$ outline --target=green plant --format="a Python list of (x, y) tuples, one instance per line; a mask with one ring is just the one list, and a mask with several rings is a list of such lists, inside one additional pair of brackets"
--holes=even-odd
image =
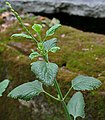
[(9, 83), (9, 80), (7, 79), (3, 80), (5, 81), (0, 82), (0, 97), (1, 97), (3, 92), (4, 92), (7, 87)]
[[(32, 52), (29, 56), (30, 59), (34, 59), (36, 56), (36, 58), (40, 57), (44, 60), (39, 60), (35, 62), (31, 63), (31, 70), (35, 75), (37, 79), (32, 82), (28, 82), (21, 85), (12, 90), (8, 95), (10, 97), (19, 99), (28, 100), (32, 99), (34, 96), (38, 95), (43, 92), (44, 93), (50, 97), (62, 103), (64, 110), (68, 120), (71, 120), (71, 115), (73, 116), (74, 120), (76, 120), (77, 117), (81, 117), (83, 118), (85, 117), (85, 113), (84, 110), (85, 104), (83, 95), (81, 91), (90, 90), (92, 90), (98, 88), (101, 84), (101, 82), (95, 78), (81, 75), (77, 76), (76, 78), (71, 81), (71, 86), (67, 93), (64, 96), (62, 93), (58, 83), (56, 79), (58, 68), (57, 64), (49, 62), (49, 52), (53, 52), (53, 53), (57, 52), (60, 48), (57, 45), (57, 39), (55, 38), (49, 39), (51, 40), (46, 40), (50, 35), (51, 37), (60, 26), (61, 28), (61, 24), (57, 24), (53, 26), (48, 30), (46, 32), (45, 37), (43, 40), (41, 34), (42, 26), (39, 24), (34, 24), (32, 27), (32, 28), (38, 36), (38, 39), (35, 38), (23, 24), (21, 19), (17, 12), (16, 13), (8, 2), (7, 3), (11, 10), (15, 15), (18, 20), (26, 32), (28, 34), (22, 34), (24, 33), (18, 34), (13, 34), (12, 37), (24, 37), (33, 40), (37, 45), (37, 51), (32, 50)], [(57, 97), (56, 97), (44, 90), (43, 85), (56, 87), (55, 88), (57, 92)], [(66, 104), (65, 100), (71, 91), (73, 89), (78, 92), (76, 92), (69, 101), (67, 105)]]

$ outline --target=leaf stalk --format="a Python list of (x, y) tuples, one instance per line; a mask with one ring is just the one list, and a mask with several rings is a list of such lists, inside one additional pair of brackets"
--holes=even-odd
[(58, 101), (62, 101), (58, 98), (57, 98), (45, 91), (43, 91), (45, 94), (54, 99)]

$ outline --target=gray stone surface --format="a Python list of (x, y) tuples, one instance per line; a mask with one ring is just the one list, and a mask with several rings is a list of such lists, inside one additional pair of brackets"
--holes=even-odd
[[(61, 12), (66, 13), (70, 15), (86, 16), (90, 17), (99, 18), (104, 18), (105, 16), (105, 0), (7, 0), (10, 1), (12, 5), (13, 5), (16, 10), (22, 9), (26, 12), (43, 13), (57, 13)], [(5, 7), (7, 6), (4, 3), (5, 0), (0, 0), (0, 8)]]

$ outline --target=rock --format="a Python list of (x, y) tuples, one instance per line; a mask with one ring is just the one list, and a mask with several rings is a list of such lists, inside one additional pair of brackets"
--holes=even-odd
[[(97, 91), (91, 92), (88, 95), (87, 92), (84, 92), (86, 103), (86, 118), (83, 120), (105, 120), (105, 97), (104, 93), (105, 89), (105, 53), (105, 36), (103, 35), (96, 34), (92, 33), (86, 33), (78, 30), (71, 27), (66, 26), (62, 26), (61, 28), (57, 30), (56, 34), (53, 36), (58, 38), (58, 46), (62, 47), (61, 48), (56, 54), (50, 53), (49, 56), (50, 54), (49, 60), (58, 64), (60, 69), (58, 74), (57, 79), (59, 82), (62, 89), (63, 93), (66, 93), (70, 84), (70, 80), (71, 80), (76, 76), (79, 74), (83, 74), (91, 76), (94, 76), (102, 81), (103, 85)], [(19, 38), (10, 39), (11, 34), (24, 32), (23, 30), (19, 30), (17, 29), (21, 28), (17, 22), (16, 22), (10, 26), (4, 32), (0, 32), (0, 80), (7, 78), (11, 80), (10, 84), (7, 90), (6, 95), (14, 88), (19, 85), (23, 83), (35, 80), (35, 75), (31, 72), (30, 67), (31, 60), (27, 57), (31, 49), (31, 47), (36, 49), (35, 45), (29, 40), (27, 40)], [(0, 120), (40, 120), (54, 120), (65, 120), (64, 110), (63, 112), (61, 105), (56, 102), (48, 97), (41, 94), (41, 96), (34, 97), (32, 101), (27, 102), (18, 100), (14, 100), (4, 95), (0, 100)], [(31, 30), (32, 33), (31, 25), (32, 26), (34, 22), (39, 24), (39, 19), (36, 17), (34, 18), (32, 17), (23, 20), (23, 22), (29, 22), (30, 26), (27, 27)], [(53, 88), (51, 89), (47, 87), (43, 87), (46, 89), (55, 96), (56, 96), (55, 90)], [(45, 25), (43, 29), (45, 34), (45, 30), (49, 27), (46, 27), (49, 25)], [(97, 119), (96, 117), (97, 114)]]
[[(105, 16), (105, 1), (103, 0), (49, 0), (51, 1), (47, 0), (20, 0), (22, 1), (16, 0), (8, 0), (13, 6), (16, 10), (24, 10), (24, 12), (37, 13), (45, 13), (49, 14), (62, 13), (66, 13), (70, 15), (73, 15), (84, 16), (98, 18), (104, 18)], [(6, 0), (0, 0), (0, 5), (1, 9), (3, 7), (7, 7), (4, 2)]]

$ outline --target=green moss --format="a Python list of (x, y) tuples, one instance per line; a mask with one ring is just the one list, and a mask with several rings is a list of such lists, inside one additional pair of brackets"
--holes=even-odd
[(2, 43), (0, 43), (0, 52), (1, 54), (4, 50), (5, 52), (6, 46), (6, 45)]
[[(103, 82), (104, 82), (105, 78), (105, 72), (104, 74), (105, 68), (105, 36), (103, 35), (99, 35), (91, 33), (85, 33), (83, 32), (70, 27), (64, 26), (63, 26), (56, 32), (57, 33), (53, 36), (58, 38), (58, 44), (61, 48), (61, 50), (55, 54), (51, 53), (50, 54), (50, 61), (55, 62), (60, 66), (59, 72), (57, 78), (61, 88), (62, 88), (63, 93), (64, 95), (67, 91), (70, 85), (70, 81), (76, 76), (79, 74), (84, 74), (94, 76), (98, 78)], [(36, 78), (35, 77), (30, 70), (30, 65), (31, 61), (28, 59), (27, 54), (24, 53), (24, 49), (30, 51), (31, 48), (28, 45), (35, 47), (35, 43), (33, 46), (33, 43), (26, 39), (27, 43), (24, 41), (25, 39), (18, 38), (14, 38), (10, 40), (10, 36), (14, 33), (18, 33), (25, 32), (20, 28), (22, 27), (16, 21), (14, 24), (9, 27), (8, 28), (5, 32), (0, 33), (1, 38), (0, 39), (0, 80), (2, 80), (6, 78), (6, 77), (10, 79), (11, 80), (11, 84), (9, 90), (8, 88), (9, 91), (13, 88), (25, 82), (34, 80)], [(0, 102), (1, 106), (0, 114), (3, 111), (6, 111), (1, 115), (4, 116), (4, 114), (9, 113), (4, 117), (6, 118), (1, 118), (1, 120), (8, 120), (19, 120), (24, 118), (25, 120), (32, 120), (37, 119), (41, 116), (41, 120), (60, 120), (64, 120), (64, 114), (60, 105), (56, 102), (46, 96), (46, 101), (51, 107), (50, 109), (54, 109), (52, 110), (56, 112), (52, 112), (50, 115), (47, 113), (42, 115), (38, 114), (37, 114), (34, 119), (31, 114), (32, 110), (32, 109), (24, 107), (17, 102), (13, 100), (3, 98)], [(104, 120), (105, 111), (104, 102), (104, 95), (102, 96), (103, 92), (104, 94), (105, 89), (104, 84), (98, 91), (94, 92), (93, 92), (88, 95), (85, 92), (86, 105), (86, 109), (87, 115), (86, 119), (93, 120)], [(40, 23), (41, 21), (36, 18), (31, 19), (31, 18), (26, 19), (26, 18), (23, 20), (26, 24), (28, 21), (30, 26), (26, 27), (32, 31), (31, 26), (35, 23)], [(14, 42), (24, 44), (21, 48), (12, 46), (10, 46), (10, 42)], [(52, 88), (49, 90), (48, 86), (46, 89), (50, 92), (55, 95), (56, 91)], [(47, 26), (43, 29), (43, 33), (45, 33)], [(4, 109), (7, 105), (9, 109), (4, 110)], [(6, 104), (2, 106), (3, 102), (4, 100)], [(24, 117), (26, 112), (27, 115), (28, 116)], [(53, 104), (55, 104), (53, 108), (52, 108)], [(63, 35), (65, 37), (62, 37), (62, 33)], [(96, 114), (97, 116), (98, 114), (97, 119), (96, 118)]]
[(4, 20), (0, 18), (0, 25), (4, 23)]
[[(8, 94), (10, 90), (19, 85), (25, 82), (31, 81), (35, 79), (30, 70), (30, 65), (29, 67), (30, 62), (28, 58), (20, 53), (19, 51), (15, 50), (15, 49), (5, 45), (5, 50), (1, 52), (0, 57), (0, 80), (2, 80), (6, 78), (10, 79), (11, 81), (9, 87), (7, 91)], [(11, 120), (19, 120), (21, 119), (32, 120), (31, 117), (29, 117), (31, 114), (31, 109), (29, 109), (26, 107), (22, 107), (18, 101), (16, 100), (10, 99), (12, 98), (6, 98), (8, 97), (4, 95), (0, 100), (0, 104), (1, 108), (0, 110), (0, 114), (2, 114), (0, 118), (2, 120), (8, 120), (6, 119)]]
[[(60, 53), (55, 54), (53, 59), (61, 66), (65, 63), (66, 64), (66, 68), (75, 72), (80, 72), (89, 75), (96, 76), (96, 77), (104, 70), (105, 64), (105, 36), (101, 35), (99, 35), (91, 33), (85, 33), (81, 31), (79, 31), (70, 27), (64, 26), (62, 28), (58, 30), (55, 36), (56, 37), (59, 39), (58, 43), (61, 48), (62, 49), (58, 52)], [(65, 37), (63, 38), (60, 36), (63, 34), (65, 34)], [(57, 57), (58, 56), (60, 57)]]
[(102, 92), (102, 94), (100, 93), (95, 92), (94, 94), (90, 93), (89, 95), (89, 92), (87, 96), (87, 93), (85, 97), (86, 101), (86, 116), (87, 116), (85, 120), (89, 119), (94, 120), (104, 120), (105, 110), (104, 111), (105, 106), (104, 102), (105, 96), (104, 96)]

